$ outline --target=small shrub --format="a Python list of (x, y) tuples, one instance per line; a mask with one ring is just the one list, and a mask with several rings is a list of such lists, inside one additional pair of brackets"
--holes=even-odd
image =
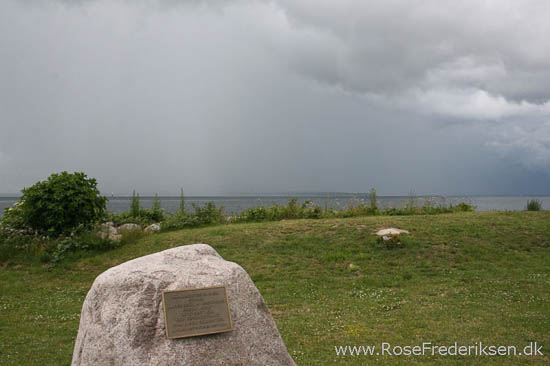
[(23, 201), (19, 200), (11, 207), (5, 208), (4, 212), (4, 216), (2, 217), (1, 224), (6, 230), (12, 230), (22, 232), (28, 231), (29, 234), (33, 232), (28, 226), (23, 215)]
[(49, 242), (45, 247), (45, 251), (41, 257), (41, 261), (46, 262), (60, 262), (68, 256), (75, 253), (82, 252), (90, 252), (105, 251), (113, 249), (123, 244), (122, 242), (118, 242), (99, 237), (95, 232), (87, 231), (76, 235), (74, 234), (57, 238), (57, 239)]
[(182, 214), (178, 213), (171, 216), (166, 219), (162, 224), (162, 230), (177, 230), (187, 228), (200, 226), (196, 216), (192, 215)]
[(195, 211), (194, 215), (197, 219), (200, 225), (208, 225), (222, 223), (224, 220), (223, 210), (223, 206), (218, 209), (213, 202), (209, 202), (202, 207), (197, 205), (193, 204), (193, 207)]
[(542, 207), (542, 203), (540, 200), (534, 199), (530, 199), (527, 201), (526, 210), (529, 211), (540, 211)]
[(165, 216), (163, 212), (156, 213), (151, 210), (145, 209), (140, 209), (138, 216), (133, 216), (133, 214), (129, 211), (118, 214), (111, 213), (106, 217), (105, 221), (111, 221), (117, 226), (128, 223), (133, 223), (145, 227), (158, 222), (165, 220)]
[(259, 222), (266, 221), (268, 218), (268, 214), (267, 209), (263, 206), (257, 206), (259, 207), (255, 207), (247, 209), (237, 216), (237, 221), (246, 222)]
[(389, 208), (383, 211), (384, 216), (385, 215), (392, 216), (398, 216), (407, 214), (401, 209), (395, 208)]
[[(70, 232), (76, 228), (82, 226), (89, 228), (104, 216), (106, 209), (106, 198), (101, 196), (95, 179), (87, 177), (84, 173), (79, 172), (71, 173), (63, 172), (59, 174), (52, 174), (47, 180), (39, 182), (28, 188), (23, 189), (20, 201), (21, 210), (19, 211), (21, 223), (43, 235), (54, 237)], [(13, 220), (13, 217), (7, 220)]]
[(320, 207), (314, 205), (312, 201), (307, 201), (300, 205), (299, 206), (297, 198), (293, 198), (288, 201), (287, 205), (275, 205), (267, 207), (261, 206), (253, 207), (245, 210), (230, 220), (233, 222), (252, 222), (275, 221), (290, 219), (301, 219), (305, 218), (314, 219), (318, 219), (329, 216), (334, 214), (332, 210), (328, 211), (324, 210)]
[(224, 209), (222, 205), (219, 209), (213, 202), (209, 202), (202, 207), (194, 204), (193, 205), (195, 212), (193, 213), (181, 213), (181, 211), (165, 219), (162, 223), (162, 230), (172, 230), (219, 224), (225, 222), (225, 218), (223, 213)]
[(160, 210), (150, 209), (152, 210), (143, 209), (141, 210), (140, 211), (140, 223), (144, 225), (146, 224), (149, 225), (153, 223), (158, 223), (164, 220), (165, 218), (164, 212)]
[(298, 207), (297, 203), (298, 199), (296, 198), (291, 198), (288, 202), (287, 207), (283, 206), (283, 218), (287, 219), (298, 218)]
[(459, 212), (469, 212), (474, 211), (474, 207), (472, 205), (462, 202), (455, 206), (454, 207), (454, 211)]
[(33, 252), (39, 252), (42, 245), (38, 237), (34, 235), (26, 233), (24, 230), (18, 230), (2, 224), (0, 224), (0, 262), (4, 261), (14, 256), (18, 253), (25, 253), (29, 254)]
[(151, 209), (145, 209), (141, 207), (140, 196), (133, 190), (131, 206), (129, 211), (118, 214), (110, 213), (107, 218), (108, 220), (113, 222), (117, 226), (128, 223), (134, 223), (143, 226), (147, 226), (153, 223), (158, 223), (166, 219), (165, 215), (161, 208), (160, 200), (157, 193), (155, 195)]
[(439, 207), (434, 206), (432, 197), (429, 197), (429, 198), (425, 200), (421, 208), (421, 210), (424, 214), (431, 215), (438, 213), (439, 209)]
[(306, 218), (313, 219), (320, 219), (324, 217), (324, 214), (323, 209), (317, 206), (310, 208), (306, 212)]
[(376, 189), (372, 187), (369, 194), (370, 208), (373, 214), (378, 210), (377, 203), (377, 198)]
[(161, 209), (161, 205), (160, 200), (157, 193), (156, 193), (154, 197), (152, 208), (152, 211), (155, 213), (160, 213)]
[(405, 214), (412, 215), (419, 213), (418, 203), (418, 199), (415, 191), (411, 189), (409, 192), (407, 202), (404, 207)]
[(132, 200), (130, 210), (130, 216), (135, 217), (139, 217), (140, 215), (140, 209), (141, 211), (139, 192), (137, 195), (134, 189), (132, 196)]
[(185, 199), (184, 192), (183, 188), (181, 188), (180, 197), (180, 201), (179, 212), (177, 212), (181, 215), (185, 215)]
[(55, 238), (51, 237), (24, 233), (6, 228), (0, 225), (0, 261), (20, 256), (27, 258), (34, 257), (38, 258), (42, 262), (58, 262), (66, 258), (69, 254), (109, 250), (117, 247), (120, 243), (99, 237), (95, 228), (91, 230), (84, 230), (84, 226), (78, 227), (71, 232)]

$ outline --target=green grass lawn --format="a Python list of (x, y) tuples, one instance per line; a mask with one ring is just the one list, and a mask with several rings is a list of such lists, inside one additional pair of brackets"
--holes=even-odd
[[(366, 217), (346, 219), (302, 220), (255, 224), (238, 224), (186, 230), (151, 235), (112, 251), (67, 260), (48, 270), (34, 261), (5, 263), (0, 268), (0, 365), (68, 365), (71, 359), (83, 300), (95, 277), (108, 268), (133, 258), (176, 246), (195, 243), (211, 244), (225, 259), (239, 263), (251, 276), (267, 303), (290, 353), (298, 365), (433, 364), (461, 365), (466, 364), (513, 364), (546, 365), (550, 363), (550, 212), (476, 212), (432, 216)], [(379, 345), (382, 341), (396, 345), (421, 345), (423, 341), (443, 345), (459, 344), (469, 345), (480, 341), (485, 344), (518, 346), (519, 351), (532, 340), (543, 346), (544, 357), (398, 356), (337, 356), (333, 347), (343, 345)], [(404, 248), (389, 250), (375, 240), (374, 229), (392, 226), (412, 231), (404, 240)], [(348, 268), (352, 262), (357, 267), (352, 271)]]

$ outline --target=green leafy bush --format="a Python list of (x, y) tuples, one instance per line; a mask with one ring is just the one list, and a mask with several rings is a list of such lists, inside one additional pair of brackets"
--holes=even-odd
[(531, 199), (527, 201), (526, 209), (529, 211), (540, 211), (542, 207), (542, 202), (539, 200), (535, 199)]
[(315, 219), (319, 219), (323, 218), (324, 214), (324, 212), (322, 208), (318, 206), (316, 206), (306, 210), (306, 218)]
[(140, 195), (134, 191), (133, 192), (131, 204), (129, 211), (117, 214), (113, 213), (109, 213), (106, 218), (108, 220), (113, 222), (117, 226), (127, 223), (133, 223), (138, 224), (144, 227), (154, 223), (158, 223), (165, 220), (166, 216), (164, 212), (161, 208), (160, 200), (157, 193), (154, 197), (152, 207), (151, 209), (143, 209), (140, 202)]
[(4, 225), (0, 225), (0, 261), (2, 261), (19, 256), (27, 258), (34, 257), (40, 258), (41, 262), (58, 262), (67, 257), (69, 254), (109, 250), (114, 248), (124, 243), (110, 240), (106, 238), (102, 238), (98, 235), (96, 230), (85, 230), (81, 227), (76, 228), (70, 233), (62, 235), (56, 238), (31, 234), (25, 231), (17, 230), (11, 228)]
[(197, 219), (200, 225), (206, 225), (222, 223), (224, 220), (223, 210), (223, 206), (218, 209), (213, 202), (209, 202), (202, 207), (197, 205), (193, 204), (193, 207), (195, 211), (194, 215)]
[(164, 220), (161, 225), (163, 230), (170, 230), (187, 228), (219, 224), (225, 222), (225, 218), (223, 213), (224, 207), (217, 208), (213, 202), (208, 202), (205, 206), (200, 206), (193, 204), (194, 213), (189, 213), (180, 211)]
[(333, 211), (327, 211), (318, 206), (313, 205), (312, 201), (305, 201), (302, 205), (298, 205), (296, 198), (293, 198), (288, 201), (287, 205), (273, 205), (268, 207), (260, 206), (249, 208), (232, 218), (232, 222), (252, 222), (275, 221), (287, 219), (297, 219), (304, 218), (317, 219), (330, 216), (328, 215)]
[(5, 208), (4, 212), (4, 216), (2, 217), (1, 224), (5, 230), (3, 230), (4, 234), (11, 233), (15, 231), (22, 233), (29, 232), (27, 233), (32, 233), (32, 231), (26, 224), (23, 214), (23, 203), (20, 199), (11, 207)]
[(178, 213), (169, 217), (163, 222), (161, 226), (163, 230), (177, 230), (186, 228), (195, 227), (199, 226), (199, 222), (195, 215), (191, 215)]
[(453, 210), (453, 212), (470, 212), (474, 211), (474, 207), (472, 205), (462, 202), (455, 206), (451, 206), (451, 210)]
[(157, 210), (155, 208), (151, 209), (141, 209), (139, 215), (141, 219), (141, 223), (149, 225), (153, 223), (158, 223), (164, 220), (165, 216), (162, 210)]
[(79, 256), (83, 253), (90, 252), (105, 251), (113, 249), (123, 244), (123, 242), (118, 242), (110, 240), (106, 238), (101, 238), (93, 232), (86, 231), (76, 235), (61, 236), (61, 237), (54, 239), (46, 240), (44, 249), (40, 259), (44, 262), (51, 262), (56, 263), (75, 253), (80, 253)]
[(140, 209), (138, 216), (133, 216), (133, 213), (130, 211), (119, 213), (120, 214), (110, 213), (105, 218), (106, 221), (111, 221), (117, 226), (128, 223), (132, 223), (137, 224), (143, 227), (149, 226), (154, 223), (158, 223), (164, 221), (166, 218), (165, 212), (161, 211), (156, 212), (151, 209)]
[(7, 225), (2, 222), (0, 225), (0, 262), (8, 259), (22, 252), (38, 252), (42, 246), (42, 243), (39, 237), (28, 233), (25, 229), (20, 230)]
[(20, 209), (18, 214), (22, 224), (43, 235), (51, 237), (56, 237), (69, 232), (78, 227), (89, 228), (103, 217), (106, 211), (106, 198), (100, 195), (96, 180), (88, 177), (82, 172), (71, 173), (63, 172), (59, 174), (52, 174), (46, 181), (41, 181), (30, 187), (22, 190)]

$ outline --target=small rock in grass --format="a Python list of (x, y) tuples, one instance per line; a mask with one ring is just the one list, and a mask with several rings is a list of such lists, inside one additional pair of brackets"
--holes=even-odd
[(399, 235), (403, 233), (405, 234), (409, 234), (409, 231), (401, 229), (393, 228), (385, 228), (387, 229), (382, 229), (377, 232), (376, 231), (376, 235), (381, 236), (386, 236)]
[(155, 223), (146, 227), (144, 230), (145, 233), (149, 233), (156, 232), (160, 231), (160, 224), (156, 223)]
[(100, 230), (98, 234), (101, 239), (120, 240), (121, 236), (119, 234), (118, 230), (113, 226), (109, 226), (108, 223), (104, 223), (100, 225)]
[(119, 232), (120, 231), (124, 231), (128, 232), (132, 231), (141, 230), (141, 226), (131, 223), (127, 223), (118, 227)]

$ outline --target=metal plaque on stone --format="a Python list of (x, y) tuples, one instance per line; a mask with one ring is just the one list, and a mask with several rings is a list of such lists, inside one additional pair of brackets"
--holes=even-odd
[(232, 320), (230, 314), (227, 290), (226, 286), (219, 286), (217, 287), (198, 288), (192, 289), (169, 290), (162, 293), (165, 318), (166, 338), (180, 338), (226, 332), (233, 330)]

